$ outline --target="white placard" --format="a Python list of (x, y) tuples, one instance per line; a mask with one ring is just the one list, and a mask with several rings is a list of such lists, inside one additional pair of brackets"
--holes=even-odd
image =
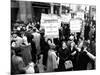
[(80, 11), (78, 11), (77, 13), (76, 11), (76, 15), (75, 18), (79, 18), (83, 20), (84, 20), (84, 12)]
[(78, 19), (71, 19), (70, 22), (70, 28), (71, 32), (80, 32), (81, 30), (82, 24), (82, 20)]
[(65, 14), (67, 15), (63, 14), (61, 16), (61, 21), (67, 23), (69, 23), (71, 18), (71, 14)]
[(41, 25), (45, 30), (45, 37), (58, 38), (59, 36), (59, 27), (61, 24), (61, 23), (58, 18), (58, 16), (51, 14), (42, 14), (41, 19)]

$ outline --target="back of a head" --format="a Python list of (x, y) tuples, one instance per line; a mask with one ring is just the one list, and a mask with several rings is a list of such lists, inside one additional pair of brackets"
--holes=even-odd
[(36, 32), (36, 28), (33, 28), (33, 32)]
[(73, 41), (74, 40), (74, 36), (72, 34), (69, 38), (69, 40)]

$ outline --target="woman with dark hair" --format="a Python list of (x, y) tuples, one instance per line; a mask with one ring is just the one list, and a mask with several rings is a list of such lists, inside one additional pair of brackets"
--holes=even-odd
[(69, 47), (71, 51), (71, 57), (70, 55), (71, 60), (73, 63), (73, 70), (77, 70), (78, 68), (78, 54), (79, 54), (77, 49), (76, 46), (75, 42), (73, 42), (69, 45), (71, 46)]
[(83, 45), (84, 41), (83, 37), (80, 37), (79, 40), (78, 44), (78, 48), (80, 48), (81, 49)]
[[(41, 33), (40, 44), (41, 50), (41, 54), (43, 54), (43, 65), (46, 66), (47, 60), (47, 55), (49, 48), (49, 46), (45, 40), (44, 35), (44, 33)], [(44, 46), (45, 46), (45, 47), (44, 48)]]
[(71, 55), (71, 51), (70, 50), (66, 44), (66, 42), (64, 41), (62, 41), (62, 47), (60, 48), (58, 53), (59, 53), (60, 60), (59, 61), (59, 66), (58, 67), (59, 71), (66, 71), (65, 64), (64, 64), (66, 60), (69, 60), (69, 56)]
[(87, 65), (90, 60), (90, 59), (86, 52), (84, 51), (85, 47), (82, 46), (81, 51), (80, 50), (79, 54), (78, 67), (79, 70), (87, 70)]
[(26, 46), (30, 45), (29, 44), (27, 38), (25, 34), (25, 32), (21, 32), (21, 37), (23, 40), (23, 44)]
[(28, 43), (30, 43), (31, 47), (32, 51), (31, 49), (32, 60), (35, 64), (36, 62), (36, 49), (34, 41), (31, 40), (35, 37), (30, 33), (32, 32), (26, 32), (25, 34), (27, 38)]
[(16, 46), (14, 47), (19, 47), (23, 45), (22, 42), (23, 44), (23, 40), (18, 33), (18, 32), (12, 34), (12, 39), (10, 40), (15, 40), (16, 42)]
[[(43, 52), (43, 64), (45, 67), (46, 69), (47, 64), (48, 52), (48, 51), (50, 48), (50, 43), (52, 43), (52, 40), (51, 39), (47, 39), (47, 43), (45, 40), (43, 44), (43, 42), (40, 43), (45, 45), (41, 48), (44, 49)], [(45, 47), (44, 48), (44, 46), (45, 46)]]
[(25, 69), (25, 64), (22, 58), (19, 53), (14, 51), (15, 50), (11, 50), (11, 74), (25, 74), (25, 70), (24, 67)]

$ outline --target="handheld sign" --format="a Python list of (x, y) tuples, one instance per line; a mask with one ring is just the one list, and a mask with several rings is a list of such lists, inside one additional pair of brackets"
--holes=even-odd
[(67, 15), (63, 14), (61, 16), (61, 21), (65, 23), (69, 23), (71, 18), (71, 14), (65, 14)]
[(42, 14), (41, 21), (41, 25), (45, 30), (45, 37), (54, 38), (58, 38), (59, 36), (59, 27), (61, 23), (58, 18), (58, 16), (51, 14)]
[(80, 19), (71, 19), (70, 22), (70, 29), (72, 33), (75, 32), (80, 32), (81, 30), (82, 24), (82, 20)]
[(75, 18), (79, 18), (83, 20), (84, 20), (84, 12), (82, 11), (77, 11), (75, 17)]

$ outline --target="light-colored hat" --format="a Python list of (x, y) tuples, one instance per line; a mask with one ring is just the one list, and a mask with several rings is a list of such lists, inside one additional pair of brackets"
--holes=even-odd
[(74, 36), (70, 36), (69, 38), (70, 40), (74, 40)]

